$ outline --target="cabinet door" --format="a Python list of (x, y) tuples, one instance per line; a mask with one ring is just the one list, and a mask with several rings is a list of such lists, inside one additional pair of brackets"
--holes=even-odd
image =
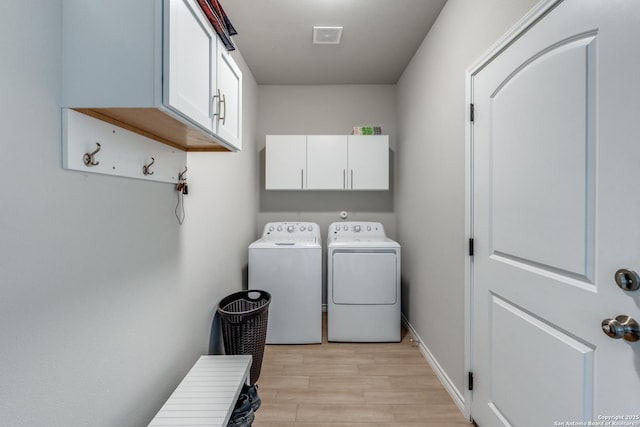
[(242, 121), (241, 123), (242, 78), (241, 71), (221, 42), (218, 42), (217, 69), (217, 105), (214, 105), (216, 117), (216, 125), (213, 131), (217, 135), (239, 150), (242, 148), (241, 135)]
[(349, 189), (360, 190), (388, 190), (389, 186), (389, 148), (387, 135), (353, 135), (348, 137), (348, 155), (349, 169), (347, 179)]
[(348, 141), (346, 135), (309, 135), (307, 138), (307, 189), (329, 190), (345, 189), (347, 185), (347, 149)]
[(305, 188), (306, 150), (306, 136), (302, 135), (266, 135), (265, 158), (265, 188), (268, 190), (284, 190), (301, 189)]
[(168, 44), (165, 48), (165, 72), (164, 101), (165, 105), (185, 116), (204, 129), (211, 130), (212, 126), (212, 99), (215, 80), (215, 66), (217, 37), (195, 1), (191, 0), (170, 0), (165, 40)]

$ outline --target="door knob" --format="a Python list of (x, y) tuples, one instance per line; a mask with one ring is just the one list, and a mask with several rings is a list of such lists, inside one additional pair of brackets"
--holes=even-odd
[(603, 320), (601, 325), (604, 333), (610, 337), (616, 339), (624, 338), (627, 341), (634, 342), (640, 340), (640, 326), (636, 320), (626, 315), (619, 315), (614, 319), (607, 319)]
[(635, 271), (628, 269), (624, 268), (616, 271), (615, 276), (615, 280), (618, 286), (622, 289), (626, 291), (635, 291), (640, 289), (640, 277)]

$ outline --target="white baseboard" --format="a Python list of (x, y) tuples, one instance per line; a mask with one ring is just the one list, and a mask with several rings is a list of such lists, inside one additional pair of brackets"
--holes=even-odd
[(403, 314), (402, 316), (402, 320), (413, 340), (417, 343), (421, 353), (453, 400), (456, 404), (463, 415), (467, 414), (464, 396), (455, 386), (451, 380), (424, 343), (413, 327)]

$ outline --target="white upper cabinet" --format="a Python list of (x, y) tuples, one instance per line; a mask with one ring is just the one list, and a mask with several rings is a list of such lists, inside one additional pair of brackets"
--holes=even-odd
[(367, 136), (325, 135), (267, 135), (265, 152), (265, 186), (267, 190), (301, 189), (316, 190), (389, 190), (389, 144), (387, 135)]
[(349, 170), (347, 180), (348, 189), (367, 190), (389, 189), (389, 151), (388, 136), (384, 135), (372, 135), (368, 136), (360, 135), (352, 135), (348, 137), (348, 160)]
[(168, 24), (164, 35), (168, 41), (167, 53), (168, 63), (167, 77), (164, 81), (164, 91), (165, 105), (191, 119), (205, 129), (210, 129), (212, 125), (212, 103), (216, 78), (217, 36), (203, 17), (198, 5), (193, 3), (189, 0), (171, 0), (169, 4)]
[(265, 185), (266, 189), (282, 190), (289, 190), (302, 189), (306, 188), (306, 135), (267, 135), (265, 149)]
[(187, 151), (235, 151), (241, 149), (241, 96), (242, 74), (220, 41), (196, 0), (63, 0), (63, 62), (62, 105)]
[(328, 189), (344, 189), (348, 187), (346, 181), (348, 164), (347, 160), (347, 151), (348, 140), (346, 135), (308, 135), (307, 140), (307, 189), (327, 190)]
[(216, 85), (214, 121), (214, 132), (219, 136), (233, 145), (239, 150), (242, 148), (241, 140), (242, 116), (241, 112), (242, 88), (242, 75), (239, 68), (228, 52), (220, 41), (218, 41), (216, 68)]

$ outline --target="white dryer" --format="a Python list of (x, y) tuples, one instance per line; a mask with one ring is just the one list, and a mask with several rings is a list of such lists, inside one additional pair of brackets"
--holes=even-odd
[(367, 342), (396, 342), (401, 340), (400, 244), (386, 237), (382, 224), (375, 222), (337, 222), (330, 225), (327, 240), (327, 329), (329, 341)]
[(317, 224), (305, 222), (273, 222), (265, 225), (262, 237), (250, 245), (248, 251), (248, 289), (262, 289), (272, 294), (268, 314), (268, 320), (266, 344), (302, 344), (322, 342), (322, 250), (320, 229)]

